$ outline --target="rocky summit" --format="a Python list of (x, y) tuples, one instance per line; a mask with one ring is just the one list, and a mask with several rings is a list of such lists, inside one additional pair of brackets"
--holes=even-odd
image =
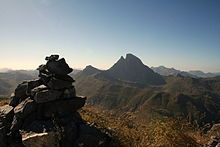
[(77, 96), (73, 84), (74, 80), (71, 76), (67, 75), (72, 72), (72, 68), (69, 67), (64, 58), (59, 59), (59, 55), (52, 55), (46, 58), (47, 63), (39, 66), (38, 70), (39, 72), (39, 79), (29, 81), (25, 81), (19, 84), (12, 95), (9, 105), (0, 106), (0, 147), (54, 147), (95, 146), (106, 146), (109, 139), (108, 136), (102, 133), (97, 129), (87, 124), (81, 117), (77, 110), (84, 106), (86, 99), (86, 97)]

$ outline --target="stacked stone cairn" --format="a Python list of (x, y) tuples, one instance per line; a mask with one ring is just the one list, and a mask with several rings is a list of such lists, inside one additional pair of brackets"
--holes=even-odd
[(39, 79), (29, 81), (25, 81), (18, 85), (11, 97), (11, 102), (7, 105), (0, 107), (0, 147), (63, 147), (86, 146), (105, 146), (108, 139), (108, 137), (98, 131), (97, 129), (90, 126), (82, 119), (77, 110), (84, 106), (86, 99), (85, 97), (76, 96), (75, 89), (73, 85), (74, 80), (69, 74), (74, 70), (69, 67), (64, 58), (59, 59), (59, 55), (52, 55), (46, 58), (47, 63), (39, 66)]

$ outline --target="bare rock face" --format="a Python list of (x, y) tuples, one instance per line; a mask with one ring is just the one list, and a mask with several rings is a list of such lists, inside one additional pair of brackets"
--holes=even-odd
[(96, 146), (106, 146), (108, 143), (108, 136), (102, 133), (97, 129), (88, 125), (81, 117), (77, 111), (79, 109), (85, 105), (86, 97), (80, 97), (76, 96), (75, 87), (71, 84), (75, 81), (68, 75), (72, 70), (63, 58), (59, 60), (59, 55), (50, 55), (52, 56), (46, 57), (47, 63), (39, 67), (39, 79), (35, 79), (30, 81), (25, 81), (18, 85), (14, 93), (11, 97), (11, 101), (9, 105), (6, 105), (0, 108), (0, 147), (58, 147), (89, 146), (93, 147)]

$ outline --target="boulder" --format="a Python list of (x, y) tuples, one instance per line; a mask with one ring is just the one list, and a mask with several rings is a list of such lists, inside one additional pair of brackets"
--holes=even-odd
[[(11, 132), (15, 132), (19, 130), (22, 126), (24, 122), (24, 120), (31, 114), (35, 112), (33, 111), (36, 111), (37, 106), (35, 101), (29, 98), (26, 99), (19, 104), (19, 105), (14, 108), (14, 116), (11, 126), (10, 130)], [(32, 118), (33, 121), (36, 118)]]
[(35, 102), (38, 103), (44, 103), (49, 102), (60, 99), (63, 92), (61, 91), (55, 90), (45, 89), (47, 90), (42, 90), (38, 92), (35, 93), (34, 98)]
[(28, 98), (26, 99), (19, 104), (19, 105), (14, 108), (14, 113), (17, 118), (21, 118), (23, 119), (30, 114), (36, 110), (37, 106), (35, 102), (35, 101), (30, 98)]
[(44, 133), (32, 133), (24, 134), (22, 137), (22, 141), (25, 147), (60, 147), (60, 142), (59, 144), (60, 139), (59, 138), (59, 134), (55, 132), (46, 132)]
[(53, 60), (49, 60), (46, 64), (46, 66), (49, 72), (53, 73), (51, 74), (60, 75), (66, 75), (72, 72), (73, 70), (73, 69), (69, 67), (64, 58), (61, 59), (57, 61)]
[(17, 88), (15, 90), (15, 97), (19, 98), (20, 102), (21, 101), (28, 97), (27, 93), (26, 92), (28, 88), (28, 83), (29, 82), (25, 81), (23, 82), (17, 86)]
[(55, 115), (56, 116), (63, 116), (67, 115), (72, 114), (79, 109), (84, 106), (86, 99), (87, 98), (81, 97), (73, 97), (75, 98), (67, 99), (63, 99), (39, 104), (37, 110), (38, 108), (38, 117), (43, 117), (44, 119), (46, 118), (50, 118)]
[(72, 82), (68, 81), (61, 80), (54, 77), (52, 77), (47, 84), (47, 85), (50, 89), (54, 89), (57, 90), (67, 88), (72, 87)]

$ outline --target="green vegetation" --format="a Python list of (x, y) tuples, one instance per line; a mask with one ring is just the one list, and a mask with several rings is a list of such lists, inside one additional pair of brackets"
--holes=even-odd
[(104, 132), (110, 135), (117, 145), (117, 146), (128, 147), (160, 147), (196, 147), (203, 146), (207, 141), (207, 137), (201, 134), (201, 132), (193, 127), (188, 123), (186, 121), (167, 118), (152, 120), (148, 122), (134, 121), (136, 117), (133, 113), (127, 113), (129, 112), (124, 113), (119, 116), (115, 117), (115, 111), (105, 111), (89, 107), (84, 107), (80, 112), (83, 118), (91, 124), (95, 125), (96, 127), (100, 129)]
[(135, 83), (128, 82), (117, 80), (113, 80), (109, 78), (101, 78), (96, 75), (100, 72), (98, 70), (97, 73), (89, 74), (84, 74), (84, 72), (79, 73), (75, 76), (76, 80), (76, 89), (79, 95), (86, 95), (88, 98), (87, 102), (91, 105), (97, 107), (101, 107), (107, 109), (114, 110), (120, 110), (119, 112), (129, 111), (137, 113), (140, 117), (148, 119), (155, 118), (163, 116), (170, 116), (176, 118), (182, 117), (187, 119), (192, 122), (195, 121), (201, 125), (204, 125), (211, 122), (220, 120), (220, 77), (202, 79), (198, 79), (187, 77), (175, 76), (171, 76), (166, 78), (166, 84), (161, 86), (142, 86)]

